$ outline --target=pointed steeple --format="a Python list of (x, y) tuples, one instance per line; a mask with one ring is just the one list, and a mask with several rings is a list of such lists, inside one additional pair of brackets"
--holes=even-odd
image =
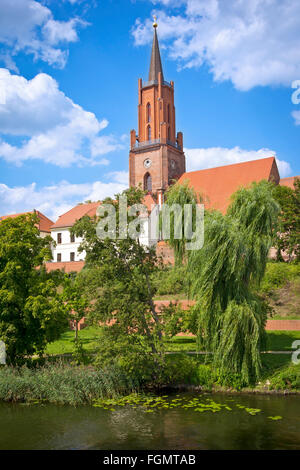
[(148, 77), (149, 82), (156, 81), (158, 81), (158, 75), (160, 71), (162, 75), (162, 80), (164, 80), (160, 53), (159, 48), (157, 33), (156, 29), (157, 29), (156, 17), (153, 25), (154, 31), (153, 42), (152, 47), (151, 60), (149, 74), (149, 79)]

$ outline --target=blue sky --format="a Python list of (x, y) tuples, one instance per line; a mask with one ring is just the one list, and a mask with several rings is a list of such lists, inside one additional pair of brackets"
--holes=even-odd
[(175, 82), (177, 130), (183, 131), (188, 171), (276, 155), (281, 176), (299, 175), (300, 104), (297, 99), (292, 102), (292, 95), (300, 86), (300, 5), (298, 0), (241, 0), (237, 2), (221, 0), (46, 0), (0, 0), (0, 215), (37, 208), (53, 219), (77, 203), (88, 199), (97, 200), (125, 189), (127, 185), (129, 138), (130, 128), (137, 128), (137, 78), (147, 79), (152, 37), (152, 15), (157, 14), (159, 26), (158, 31), (165, 78)]

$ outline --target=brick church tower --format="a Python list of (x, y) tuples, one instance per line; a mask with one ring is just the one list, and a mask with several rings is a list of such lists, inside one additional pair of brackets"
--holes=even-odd
[(173, 181), (178, 179), (185, 171), (185, 156), (183, 150), (183, 134), (179, 131), (176, 135), (175, 120), (174, 91), (174, 82), (166, 82), (164, 78), (157, 35), (157, 23), (153, 23), (154, 31), (151, 59), (148, 82), (143, 83), (142, 79), (138, 79), (138, 136), (135, 130), (131, 130), (130, 139), (131, 150), (129, 156), (129, 186), (137, 186), (141, 184), (142, 188), (151, 193), (159, 195), (159, 202), (163, 203), (163, 193)]

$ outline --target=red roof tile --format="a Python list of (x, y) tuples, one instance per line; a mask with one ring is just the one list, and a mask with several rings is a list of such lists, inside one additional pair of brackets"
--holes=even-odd
[(50, 228), (53, 224), (53, 221), (48, 218), (38, 210), (35, 210), (27, 212), (13, 214), (2, 216), (0, 217), (0, 221), (9, 218), (14, 218), (23, 215), (36, 213), (39, 219), (38, 228), (41, 232), (46, 232), (50, 233)]
[(143, 204), (146, 206), (148, 211), (151, 212), (152, 208), (151, 206), (153, 205), (153, 206), (157, 204), (152, 195), (153, 194), (145, 194), (147, 195), (143, 198), (142, 203)]
[(255, 181), (257, 182), (264, 179), (271, 181), (279, 182), (279, 174), (274, 156), (262, 159), (213, 168), (185, 173), (180, 178), (178, 182), (189, 181), (189, 186), (193, 187), (197, 193), (201, 195), (206, 208), (219, 210), (223, 213), (225, 213), (230, 203), (230, 196), (240, 187), (246, 187)]
[(74, 225), (76, 221), (87, 215), (91, 217), (95, 216), (97, 208), (100, 204), (100, 202), (91, 202), (93, 203), (79, 204), (60, 216), (57, 221), (53, 224), (51, 228), (70, 227)]
[(296, 178), (300, 179), (300, 176), (291, 176), (293, 177), (288, 177), (280, 179), (280, 185), (290, 187), (292, 189), (294, 189), (294, 182)]

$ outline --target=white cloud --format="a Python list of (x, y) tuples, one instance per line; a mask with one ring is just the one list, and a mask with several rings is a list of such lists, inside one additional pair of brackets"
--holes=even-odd
[(78, 39), (76, 28), (77, 25), (85, 25), (87, 24), (83, 21), (77, 18), (73, 18), (67, 22), (61, 21), (56, 21), (52, 19), (48, 20), (46, 24), (44, 25), (43, 30), (43, 35), (46, 41), (52, 45), (56, 45), (60, 42), (64, 41), (69, 42), (76, 42)]
[(0, 58), (4, 61), (5, 65), (15, 72), (17, 68), (12, 58), (20, 51), (34, 55), (34, 59), (40, 59), (58, 67), (64, 67), (68, 56), (68, 51), (65, 47), (66, 43), (73, 42), (78, 40), (77, 27), (87, 25), (87, 23), (78, 18), (72, 18), (65, 21), (58, 21), (54, 19), (51, 10), (39, 2), (34, 0), (1, 0), (0, 5), (0, 41), (6, 48), (5, 54), (0, 54)]
[(300, 111), (296, 111), (292, 112), (292, 115), (295, 120), (295, 124), (298, 125), (300, 125)]
[[(179, 62), (180, 66), (187, 67), (198, 67), (204, 63), (208, 64), (215, 81), (231, 80), (235, 87), (240, 90), (248, 90), (257, 85), (281, 85), (290, 86), (291, 82), (300, 77), (300, 0), (241, 0), (237, 1), (219, 0), (181, 0), (174, 5), (171, 0), (157, 0), (151, 2), (162, 9), (155, 11), (158, 17), (159, 29), (159, 36), (169, 48), (170, 57)], [(152, 33), (152, 20), (146, 20), (143, 24), (139, 19), (132, 31), (137, 45), (148, 43), (151, 39)], [(180, 4), (184, 7), (184, 12), (177, 10), (169, 9)]]
[(291, 172), (291, 168), (288, 162), (278, 159), (275, 151), (269, 149), (249, 150), (244, 150), (237, 146), (233, 148), (225, 148), (219, 147), (205, 148), (191, 149), (185, 148), (184, 150), (186, 155), (187, 171), (193, 171), (208, 168), (249, 161), (275, 156), (280, 175), (282, 177), (288, 176)]
[(120, 149), (124, 148), (123, 144), (118, 143), (117, 139), (113, 136), (99, 136), (101, 137), (96, 137), (93, 141), (91, 147), (91, 153), (93, 157), (95, 157), (101, 155)]
[(111, 172), (106, 175), (106, 177), (113, 179), (111, 180), (113, 181), (121, 184), (128, 185), (129, 179), (129, 172), (127, 171), (114, 171), (116, 172)]
[(38, 188), (35, 182), (28, 186), (10, 187), (4, 184), (0, 184), (0, 216), (3, 215), (28, 211), (36, 209), (42, 212), (52, 220), (56, 221), (59, 216), (73, 207), (78, 203), (87, 200), (97, 201), (109, 196), (113, 197), (116, 194), (126, 189), (128, 185), (116, 182), (106, 182), (97, 181), (93, 183), (72, 184), (66, 181), (49, 186)]
[(108, 160), (96, 158), (124, 147), (117, 138), (98, 134), (109, 125), (106, 119), (98, 120), (94, 113), (88, 112), (65, 95), (59, 88), (57, 83), (51, 76), (42, 73), (29, 80), (23, 77), (11, 74), (7, 69), (0, 69), (0, 134), (18, 137), (22, 140), (17, 144), (12, 144), (0, 137), (0, 157), (11, 163), (18, 164), (30, 159), (36, 159), (62, 167), (66, 167), (74, 164), (81, 165), (91, 165), (108, 164)]

